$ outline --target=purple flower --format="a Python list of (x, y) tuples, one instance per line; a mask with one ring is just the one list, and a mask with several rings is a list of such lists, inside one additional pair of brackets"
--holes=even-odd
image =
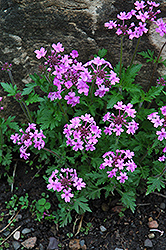
[(104, 160), (104, 161), (100, 166), (99, 168), (101, 169), (105, 169), (105, 167), (113, 168), (110, 170), (112, 171), (107, 171), (108, 177), (111, 178), (115, 177), (116, 179), (120, 181), (120, 183), (124, 183), (128, 178), (126, 171), (130, 171), (133, 172), (137, 167), (137, 166), (132, 159), (133, 155), (134, 157), (134, 152), (132, 152), (129, 150), (119, 150), (117, 149), (115, 154), (113, 151), (106, 152), (103, 156)]
[(96, 150), (95, 149), (94, 145), (98, 142), (98, 139), (96, 138), (100, 138), (101, 134), (101, 128), (100, 130), (98, 126), (96, 126), (96, 122), (94, 121), (93, 117), (90, 116), (90, 114), (85, 114), (85, 116), (82, 115), (81, 117), (76, 117), (71, 120), (70, 119), (71, 124), (66, 124), (64, 127), (64, 132), (65, 136), (67, 139), (66, 144), (67, 142), (67, 145), (73, 146), (73, 150), (77, 151), (79, 150), (83, 150), (84, 148), (84, 146), (87, 151), (91, 150), (90, 151)]
[[(105, 123), (106, 121), (110, 122), (110, 125), (107, 127), (105, 127), (104, 133), (111, 135), (113, 131), (114, 132), (116, 133), (116, 136), (120, 136), (121, 134), (124, 130), (122, 127), (123, 126), (127, 128), (126, 134), (134, 134), (138, 128), (138, 123), (136, 123), (132, 118), (131, 122), (129, 119), (131, 119), (128, 117), (134, 118), (136, 113), (135, 109), (132, 109), (133, 105), (129, 103), (126, 105), (124, 105), (122, 101), (114, 105), (114, 108), (118, 110), (119, 110), (119, 114), (116, 117), (113, 112), (111, 115), (110, 112), (104, 115), (103, 120)], [(121, 115), (121, 111), (123, 112)]]
[(31, 125), (29, 122), (28, 126), (29, 125), (25, 132), (21, 129), (19, 131), (23, 134), (21, 135), (20, 135), (16, 133), (15, 135), (11, 135), (10, 139), (14, 141), (12, 142), (19, 145), (23, 145), (20, 148), (20, 157), (25, 159), (26, 160), (29, 158), (30, 154), (31, 153), (26, 153), (26, 150), (33, 144), (35, 145), (33, 146), (39, 150), (44, 147), (45, 143), (43, 140), (43, 138), (47, 138), (44, 135), (42, 130), (40, 130), (40, 133), (36, 128), (36, 124), (32, 123)]
[(49, 184), (47, 186), (48, 190), (53, 189), (54, 191), (61, 192), (61, 198), (65, 200), (65, 202), (70, 202), (70, 199), (75, 195), (71, 192), (76, 188), (78, 190), (82, 190), (80, 189), (85, 188), (86, 184), (84, 183), (82, 178), (78, 178), (77, 174), (75, 169), (68, 169), (70, 168), (64, 169), (63, 168), (59, 171), (57, 170), (53, 171), (51, 175), (48, 180)]
[(45, 57), (45, 56), (47, 52), (42, 46), (40, 49), (41, 50), (36, 50), (34, 51), (36, 54), (36, 56), (39, 60), (41, 57)]
[[(109, 29), (113, 29), (114, 28), (116, 29), (116, 33), (119, 37), (121, 35), (123, 36), (128, 35), (129, 39), (138, 38), (142, 36), (143, 34), (148, 32), (148, 30), (146, 27), (146, 22), (148, 21), (155, 22), (159, 27), (155, 30), (158, 32), (163, 36), (166, 30), (165, 26), (162, 21), (155, 21), (156, 17), (156, 14), (160, 13), (160, 10), (154, 11), (153, 8), (155, 8), (159, 6), (160, 5), (156, 3), (151, 1), (147, 1), (147, 4), (145, 4), (145, 1), (137, 1), (133, 4), (135, 5), (135, 10), (132, 9), (129, 13), (123, 12), (119, 12), (121, 13), (117, 15), (117, 17), (120, 21), (120, 23), (117, 23), (117, 21), (113, 21), (111, 20), (103, 25)], [(128, 20), (132, 18), (133, 17), (134, 17), (141, 21), (137, 27), (132, 21), (130, 24), (125, 24), (126, 20)]]

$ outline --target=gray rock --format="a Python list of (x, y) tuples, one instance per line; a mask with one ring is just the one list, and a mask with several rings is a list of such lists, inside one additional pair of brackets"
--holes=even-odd
[(10, 234), (10, 232), (8, 231), (4, 231), (3, 234), (5, 237), (9, 236)]
[(120, 248), (119, 248), (115, 248), (115, 250), (124, 250)]
[(103, 232), (107, 231), (107, 229), (103, 226), (101, 224), (100, 228), (100, 231)]
[(47, 248), (47, 250), (53, 250), (58, 249), (58, 240), (54, 237), (50, 237), (49, 240), (49, 244)]
[(166, 204), (165, 203), (161, 203), (160, 206), (160, 207), (163, 211), (166, 207)]
[(20, 248), (21, 244), (17, 241), (12, 241), (12, 243), (14, 250), (16, 250)]
[(16, 231), (13, 236), (13, 237), (15, 240), (19, 240), (20, 238), (20, 231)]
[(85, 242), (84, 240), (80, 240), (80, 242), (79, 242), (81, 247), (84, 246)]
[(39, 250), (44, 250), (44, 246), (40, 243), (39, 246)]
[(17, 221), (21, 220), (22, 219), (22, 215), (20, 214), (18, 214), (15, 219)]
[(32, 229), (26, 228), (22, 230), (22, 234), (25, 234), (23, 235), (30, 233), (32, 231), (30, 230)]
[(144, 246), (147, 247), (153, 247), (152, 241), (148, 239), (147, 238), (144, 242)]

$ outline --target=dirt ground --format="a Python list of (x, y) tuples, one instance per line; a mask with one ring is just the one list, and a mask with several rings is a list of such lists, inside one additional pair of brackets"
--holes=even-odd
[[(5, 179), (0, 179), (0, 244), (6, 239), (5, 232), (12, 233), (17, 227), (20, 232), (26, 228), (33, 229), (31, 232), (23, 236), (18, 241), (21, 246), (17, 249), (27, 249), (20, 244), (24, 241), (32, 237), (36, 237), (37, 239), (35, 246), (31, 249), (41, 250), (46, 249), (70, 249), (75, 250), (79, 249), (110, 250), (139, 250), (143, 249), (164, 250), (166, 249), (166, 232), (164, 232), (162, 236), (160, 231), (151, 232), (148, 223), (151, 219), (157, 221), (158, 225), (157, 230), (165, 231), (166, 223), (165, 209), (166, 205), (166, 195), (164, 190), (160, 193), (154, 193), (148, 196), (143, 194), (137, 197), (137, 204), (135, 213), (132, 213), (128, 208), (124, 213), (120, 218), (119, 213), (122, 209), (118, 196), (112, 196), (107, 200), (103, 199), (91, 201), (90, 206), (92, 213), (87, 213), (82, 217), (78, 218), (74, 213), (72, 223), (63, 228), (60, 228), (52, 222), (44, 220), (38, 221), (35, 220), (35, 214), (30, 213), (29, 209), (21, 209), (19, 212), (19, 206), (16, 211), (22, 217), (18, 221), (14, 221), (6, 230), (2, 230), (8, 224), (8, 220), (11, 216), (6, 206), (5, 202), (10, 200), (13, 194), (17, 194), (18, 197), (23, 196), (28, 193), (30, 202), (41, 198), (41, 193), (44, 192), (49, 195), (48, 201), (52, 204), (52, 208), (56, 211), (57, 201), (54, 193), (47, 191), (45, 181), (42, 176), (44, 169), (43, 169), (38, 177), (34, 177), (37, 170), (21, 164), (16, 170), (16, 174), (13, 191), (12, 193), (9, 185)], [(13, 246), (14, 236), (12, 234), (4, 244), (0, 245), (0, 249), (17, 250)], [(49, 246), (50, 237), (54, 237), (57, 242), (57, 246)], [(78, 219), (74, 232), (73, 227), (77, 217)], [(79, 229), (81, 218), (82, 220), (82, 227)], [(4, 214), (2, 217), (2, 211)]]

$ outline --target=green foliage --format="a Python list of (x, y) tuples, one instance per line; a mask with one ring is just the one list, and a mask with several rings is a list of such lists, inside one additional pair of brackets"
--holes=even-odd
[[(112, 86), (110, 84), (110, 69), (107, 61), (106, 65), (93, 65), (97, 68), (96, 72), (93, 68), (88, 69), (91, 74), (92, 79), (91, 83), (87, 82), (89, 89), (88, 95), (84, 95), (81, 91), (76, 88), (79, 80), (75, 80), (76, 75), (71, 79), (72, 71), (68, 70), (68, 75), (57, 79), (61, 82), (59, 87), (62, 96), (52, 101), (48, 98), (48, 94), (58, 89), (54, 80), (55, 75), (48, 71), (46, 65), (41, 75), (35, 74), (29, 76), (33, 80), (26, 85), (22, 91), (18, 90), (17, 86), (12, 83), (1, 83), (1, 85), (8, 94), (8, 96), (13, 96), (20, 104), (26, 116), (30, 123), (35, 123), (38, 129), (43, 130), (45, 145), (41, 150), (33, 147), (29, 147), (36, 157), (35, 160), (39, 170), (44, 164), (46, 171), (44, 177), (47, 183), (49, 177), (55, 169), (59, 170), (62, 168), (73, 168), (77, 170), (79, 178), (82, 178), (86, 185), (81, 191), (65, 179), (63, 188), (71, 188), (74, 195), (69, 202), (65, 202), (61, 197), (63, 190), (55, 193), (58, 203), (58, 209), (54, 212), (49, 201), (50, 198), (43, 193), (41, 199), (32, 201), (30, 207), (32, 213), (36, 215), (36, 220), (46, 219), (51, 220), (63, 227), (72, 222), (73, 215), (77, 214), (81, 215), (86, 212), (91, 212), (89, 205), (89, 200), (99, 199), (103, 196), (107, 198), (118, 192), (121, 196), (120, 200), (126, 210), (128, 207), (133, 213), (137, 204), (135, 204), (137, 193), (143, 188), (147, 195), (156, 190), (160, 191), (165, 185), (165, 167), (163, 162), (158, 163), (158, 159), (163, 153), (163, 149), (166, 145), (165, 140), (159, 141), (155, 132), (161, 129), (161, 125), (157, 129), (147, 118), (147, 116), (159, 110), (159, 115), (161, 106), (165, 106), (165, 96), (166, 94), (164, 86), (151, 86), (152, 83), (147, 83), (148, 91), (145, 91), (141, 85), (137, 80), (137, 75), (141, 73), (142, 64), (135, 64), (124, 66), (121, 61), (115, 66), (114, 70), (120, 78), (119, 82)], [(70, 123), (73, 117), (80, 117), (88, 113), (93, 116), (97, 126), (101, 129), (102, 135), (98, 137), (98, 142), (95, 146), (95, 150), (82, 150), (74, 151), (70, 145), (70, 140), (66, 143), (67, 140), (64, 135), (64, 126)], [(19, 129), (27, 127), (27, 120), (25, 124), (19, 124), (15, 121), (15, 117), (10, 116), (6, 119), (0, 117), (0, 163), (10, 184), (13, 182), (13, 176), (10, 176), (9, 171), (13, 156), (12, 151), (19, 151), (19, 145), (10, 146), (10, 136), (15, 133), (19, 133)], [(116, 118), (116, 125), (120, 125), (123, 119), (123, 125), (127, 123), (128, 116), (124, 113), (122, 118), (119, 111), (114, 109), (114, 105), (121, 101), (126, 105), (131, 103), (136, 111), (136, 117), (129, 117), (139, 123), (139, 130), (135, 133), (126, 133), (127, 128), (120, 136), (115, 135), (115, 129), (109, 135), (104, 133), (106, 123), (103, 120), (103, 116), (109, 111), (112, 115), (111, 119)], [(127, 160), (125, 159), (126, 166), (120, 169), (114, 162), (109, 162), (109, 167), (101, 169), (99, 168), (104, 161), (102, 157), (105, 153), (111, 151), (115, 152), (117, 150), (129, 150), (134, 153), (133, 159), (137, 167), (133, 172), (127, 170)], [(28, 196), (18, 198), (17, 195), (13, 195), (6, 208), (17, 210), (19, 206), (26, 209), (29, 208), (29, 201)], [(147, 62), (158, 64), (161, 63), (166, 66), (166, 60), (162, 61), (162, 58), (155, 57), (153, 51), (149, 51), (138, 53), (145, 58)], [(104, 96), (100, 97), (96, 92), (98, 87), (94, 80), (107, 73), (106, 77), (100, 86), (108, 87), (108, 91)], [(68, 105), (65, 98), (69, 91), (74, 92), (80, 98), (79, 103), (75, 106)], [(116, 175), (108, 178), (108, 171), (111, 171), (114, 166), (118, 176), (126, 171), (128, 178), (124, 183), (118, 180)], [(105, 58), (107, 50), (103, 48), (94, 57)], [(85, 140), (87, 136), (85, 129), (80, 126), (79, 131)], [(73, 84), (71, 88), (66, 87), (62, 82), (71, 80)], [(36, 110), (32, 112), (30, 107), (37, 102)], [(33, 160), (31, 159), (26, 161), (32, 168)], [(17, 94), (21, 94), (20, 99), (16, 97)], [(122, 49), (120, 57), (122, 60)]]
[(159, 191), (163, 188), (165, 188), (164, 178), (161, 176), (157, 177), (149, 177), (147, 182), (148, 186), (147, 190), (146, 195), (150, 194), (150, 193), (155, 191), (157, 188), (157, 191), (161, 192)]
[[(148, 59), (146, 61), (147, 63), (150, 62), (156, 63), (157, 61), (157, 56), (154, 57), (154, 51), (151, 51), (149, 48), (146, 52), (142, 51), (143, 52), (138, 52), (138, 54), (143, 56), (143, 58)], [(162, 59), (162, 56), (161, 58), (160, 56), (158, 64), (159, 63), (160, 63)]]

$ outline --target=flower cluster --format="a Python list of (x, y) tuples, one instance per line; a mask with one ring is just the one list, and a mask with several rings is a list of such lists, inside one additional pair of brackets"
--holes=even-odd
[[(70, 119), (71, 124), (66, 124), (64, 127), (64, 132), (65, 136), (67, 139), (66, 144), (67, 142), (67, 145), (73, 146), (73, 150), (78, 151), (78, 149), (83, 150), (84, 148), (84, 146), (88, 152), (88, 150), (92, 151), (95, 150), (94, 144), (95, 145), (98, 141), (98, 139), (96, 139), (101, 137), (101, 128), (100, 130), (98, 126), (96, 126), (96, 122), (95, 122), (93, 117), (90, 116), (90, 114), (85, 114), (85, 116), (82, 115), (81, 117), (76, 117), (71, 120)], [(84, 145), (85, 143), (85, 147)]]
[[(53, 51), (51, 49), (51, 55), (46, 58), (45, 56), (47, 52), (43, 47), (39, 50), (35, 50), (36, 56), (39, 60), (43, 56), (46, 60), (45, 64), (48, 68), (47, 67), (47, 71), (51, 72), (54, 78), (53, 83), (57, 91), (49, 92), (48, 97), (52, 102), (56, 99), (62, 99), (63, 95), (67, 103), (73, 107), (78, 103), (80, 98), (79, 94), (83, 94), (88, 97), (89, 92), (89, 87), (88, 83), (92, 83), (95, 78), (95, 82), (98, 87), (98, 89), (95, 93), (96, 96), (103, 97), (105, 93), (109, 91), (110, 85), (115, 85), (116, 82), (119, 82), (119, 78), (117, 78), (116, 74), (113, 69), (110, 63), (98, 57), (83, 65), (82, 63), (77, 61), (78, 53), (75, 49), (68, 55), (66, 54), (62, 56), (60, 53), (64, 51), (61, 43), (56, 44), (58, 45), (52, 44)], [(88, 70), (87, 66), (91, 66), (93, 70), (93, 74)], [(108, 74), (105, 69), (108, 66), (110, 69), (110, 73)], [(97, 66), (96, 70), (93, 65)]]
[(162, 76), (161, 78), (157, 79), (157, 83), (162, 86), (165, 86), (166, 84), (165, 85), (166, 82)]
[[(104, 96), (106, 92), (108, 92), (111, 87), (111, 85), (114, 85), (119, 82), (120, 79), (118, 78), (116, 74), (112, 69), (113, 69), (111, 64), (109, 62), (102, 58), (102, 59), (99, 57), (97, 57), (92, 60), (88, 62), (85, 64), (83, 65), (86, 67), (90, 66), (92, 70), (93, 74), (92, 75), (92, 79), (95, 83), (97, 87), (97, 89), (94, 94), (96, 95), (94, 96), (99, 96), (100, 98)], [(106, 68), (108, 69), (109, 67), (109, 74), (106, 69)]]
[(75, 49), (68, 55), (66, 54), (62, 56), (60, 53), (64, 51), (64, 47), (63, 49), (61, 42), (56, 44), (52, 44), (53, 51), (52, 49), (51, 51), (51, 55), (46, 58), (45, 56), (47, 52), (43, 47), (39, 50), (35, 50), (36, 56), (39, 60), (43, 56), (46, 60), (45, 65), (48, 67), (47, 70), (49, 72), (54, 76), (53, 85), (55, 86), (56, 90), (48, 94), (48, 98), (52, 101), (56, 99), (62, 99), (62, 96), (64, 92), (65, 94), (64, 99), (68, 102), (66, 103), (72, 106), (72, 107), (79, 103), (80, 96), (77, 94), (82, 94), (82, 93), (87, 96), (89, 91), (89, 87), (86, 83), (91, 81), (91, 76), (87, 69), (82, 65), (82, 63), (77, 61), (78, 53)]
[[(156, 17), (156, 14), (158, 14), (162, 11), (158, 10), (154, 11), (153, 8), (155, 8), (159, 6), (161, 4), (150, 1), (147, 1), (147, 4), (145, 4), (145, 1), (137, 1), (133, 4), (135, 5), (135, 9), (133, 9), (129, 12), (128, 13), (124, 12), (120, 12), (117, 16), (118, 19), (122, 21), (122, 24), (117, 24), (117, 21), (114, 21), (110, 20), (110, 21), (105, 23), (105, 27), (109, 29), (111, 29), (115, 28), (116, 30), (116, 34), (119, 35), (128, 35), (131, 40), (134, 38), (138, 38), (142, 36), (143, 34), (148, 32), (148, 30), (146, 27), (146, 22), (149, 21), (153, 22), (159, 26), (156, 30), (158, 32), (163, 36), (162, 33), (166, 31), (166, 28), (164, 28), (164, 24), (162, 18), (159, 22), (159, 20), (155, 21)], [(131, 22), (128, 26), (125, 22), (125, 21), (129, 20), (133, 17), (140, 21), (138, 26), (133, 22)]]
[[(1, 102), (3, 98), (1, 96), (0, 98), (0, 102)], [(3, 107), (1, 105), (0, 110), (3, 110)]]
[(84, 183), (82, 178), (78, 178), (77, 174), (75, 169), (68, 169), (70, 168), (65, 169), (61, 168), (61, 170), (59, 174), (58, 173), (59, 171), (57, 170), (53, 171), (51, 176), (50, 176), (48, 180), (49, 184), (48, 183), (47, 187), (49, 190), (52, 189), (55, 191), (60, 192), (62, 191), (61, 198), (65, 200), (65, 202), (70, 202), (70, 197), (71, 199), (74, 195), (72, 192), (72, 187), (76, 188), (76, 190), (80, 190), (86, 186), (86, 184)]
[(107, 166), (112, 168), (112, 170), (111, 171), (107, 171), (108, 177), (112, 178), (115, 176), (117, 180), (121, 181), (120, 182), (120, 183), (124, 183), (128, 178), (126, 171), (130, 171), (132, 172), (136, 169), (137, 165), (134, 162), (132, 158), (134, 156), (134, 152), (132, 152), (129, 150), (119, 150), (117, 149), (115, 154), (113, 151), (106, 152), (103, 156), (104, 160), (104, 161), (100, 166), (99, 168), (101, 169), (105, 169)]
[(7, 71), (11, 70), (12, 64), (10, 64), (7, 62), (5, 62), (2, 68), (2, 70)]
[[(113, 131), (114, 132), (116, 133), (116, 136), (120, 136), (121, 134), (124, 130), (122, 127), (123, 126), (127, 128), (126, 134), (134, 134), (135, 132), (138, 128), (138, 123), (135, 122), (133, 118), (132, 121), (128, 121), (128, 117), (134, 118), (136, 113), (135, 109), (132, 109), (133, 105), (129, 103), (126, 105), (121, 101), (122, 102), (118, 102), (114, 107), (116, 109), (120, 111), (116, 117), (113, 112), (111, 115), (110, 112), (108, 112), (104, 115), (103, 120), (104, 122), (109, 121), (110, 123), (111, 124), (107, 127), (105, 127), (104, 133), (111, 135)], [(123, 112), (121, 115), (121, 111)]]
[(40, 130), (40, 133), (36, 128), (36, 124), (32, 123), (31, 125), (29, 122), (28, 126), (29, 125), (25, 132), (21, 129), (19, 131), (23, 134), (21, 135), (20, 135), (16, 133), (15, 135), (11, 135), (10, 139), (14, 141), (12, 142), (19, 145), (23, 145), (20, 148), (20, 158), (24, 158), (26, 161), (29, 157), (30, 155), (31, 154), (26, 152), (26, 151), (30, 145), (31, 146), (33, 144), (35, 145), (33, 146), (39, 150), (44, 147), (45, 143), (42, 138), (46, 138), (44, 135), (42, 130)]
[[(149, 115), (148, 114), (148, 119), (153, 123), (155, 128), (161, 127), (161, 129), (156, 131), (157, 136), (158, 134), (158, 139), (159, 141), (163, 141), (163, 139), (166, 139), (166, 129), (165, 131), (166, 125), (166, 106), (164, 106), (160, 108), (161, 112), (164, 117), (162, 119), (160, 116), (158, 113), (159, 112), (155, 112)], [(165, 161), (166, 158), (163, 154), (163, 156), (159, 158), (159, 161)], [(163, 150), (164, 154), (166, 151), (166, 146)]]

